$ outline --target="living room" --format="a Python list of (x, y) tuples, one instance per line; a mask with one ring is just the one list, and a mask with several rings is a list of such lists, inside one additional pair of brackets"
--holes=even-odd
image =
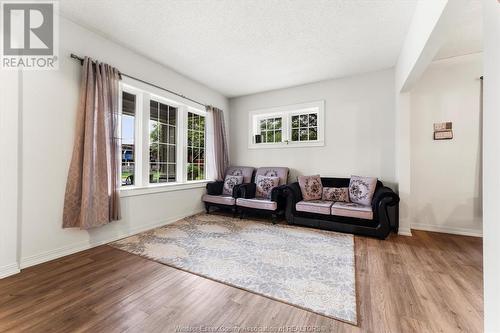
[[(0, 142), (4, 157), (0, 166), (0, 331), (142, 331), (224, 331), (499, 332), (500, 291), (494, 286), (500, 272), (497, 258), (499, 243), (498, 119), (500, 79), (500, 4), (495, 0), (273, 1), (99, 1), (65, 0), (32, 2), (33, 9), (2, 1), (4, 37), (1, 76)], [(22, 53), (22, 41), (38, 39), (45, 44), (46, 33), (30, 24), (31, 34), (15, 34), (19, 12), (39, 12), (51, 26), (52, 54)], [(5, 40), (19, 46), (9, 55)], [(23, 67), (34, 54), (40, 61)], [(52, 5), (48, 15), (40, 4)]]

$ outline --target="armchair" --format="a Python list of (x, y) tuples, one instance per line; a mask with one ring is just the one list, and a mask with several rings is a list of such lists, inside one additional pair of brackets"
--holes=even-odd
[(236, 199), (238, 196), (240, 186), (251, 182), (254, 170), (254, 167), (241, 167), (236, 166), (230, 167), (226, 170), (225, 176), (231, 175), (234, 176), (243, 176), (243, 183), (239, 185), (234, 186), (232, 194), (231, 195), (223, 194), (224, 180), (218, 180), (213, 182), (207, 183), (206, 187), (207, 193), (203, 195), (202, 200), (205, 205), (206, 212), (210, 213), (210, 207), (217, 207), (223, 209), (231, 209), (234, 215), (236, 212)]
[[(254, 182), (240, 185), (238, 188), (236, 203), (237, 208), (240, 212), (240, 216), (242, 219), (246, 212), (253, 212), (271, 214), (274, 224), (278, 215), (284, 215), (286, 201), (283, 192), (286, 187), (288, 177), (289, 169), (285, 167), (263, 167), (256, 170)], [(257, 187), (256, 180), (258, 176), (271, 177), (278, 177), (279, 179), (278, 186), (273, 188), (268, 198), (257, 196)]]

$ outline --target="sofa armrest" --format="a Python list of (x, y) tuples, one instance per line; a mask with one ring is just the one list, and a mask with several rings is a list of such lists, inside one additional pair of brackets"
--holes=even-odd
[(223, 189), (224, 181), (216, 181), (208, 183), (206, 185), (207, 194), (212, 195), (222, 195)]
[(374, 211), (379, 207), (381, 203), (385, 203), (384, 204), (389, 206), (393, 206), (399, 203), (399, 197), (393, 190), (385, 186), (378, 188), (374, 194), (372, 201), (372, 207)]
[(284, 197), (284, 190), (286, 189), (287, 185), (282, 185), (272, 189), (271, 194), (271, 201), (277, 202)]
[(287, 198), (287, 202), (290, 201), (294, 207), (296, 203), (303, 200), (302, 195), (299, 184), (300, 183), (296, 182), (288, 185), (285, 185), (284, 193)]
[[(380, 223), (387, 224), (393, 230), (397, 230), (399, 223), (397, 213), (397, 206), (400, 200), (399, 196), (391, 189), (385, 186), (378, 188), (374, 194), (372, 202), (372, 208), (374, 213), (374, 217), (379, 220)], [(396, 214), (389, 214), (388, 207), (393, 207), (396, 206)]]
[(237, 197), (246, 198), (246, 199), (255, 198), (256, 192), (256, 184), (254, 183), (246, 183), (238, 185), (238, 192)]
[(286, 185), (286, 186), (283, 192), (286, 201), (285, 216), (288, 224), (293, 224), (294, 216), (296, 212), (296, 203), (302, 200), (302, 194), (298, 182), (297, 182)]
[(243, 185), (247, 185), (245, 184), (238, 184), (233, 187), (232, 197), (236, 199), (240, 197), (241, 197), (241, 186)]

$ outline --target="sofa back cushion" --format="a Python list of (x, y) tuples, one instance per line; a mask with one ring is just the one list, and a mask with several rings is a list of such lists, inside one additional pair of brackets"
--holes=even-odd
[(261, 175), (257, 175), (256, 178), (255, 182), (256, 186), (256, 193), (255, 197), (258, 198), (270, 199), (272, 190), (279, 185), (279, 181), (280, 181), (279, 177), (269, 177)]
[(279, 179), (279, 185), (283, 185), (287, 184), (289, 169), (286, 167), (262, 167), (258, 168), (255, 175), (256, 175), (256, 180), (259, 175), (267, 177), (278, 177)]
[(322, 198), (322, 200), (340, 202), (350, 202), (349, 199), (349, 187), (323, 187)]
[(243, 176), (243, 183), (250, 183), (252, 180), (252, 176), (255, 169), (252, 167), (248, 167), (242, 166), (244, 167), (234, 166), (230, 166), (226, 171), (226, 177), (227, 175), (238, 176)]
[(307, 201), (312, 200), (320, 200), (322, 197), (323, 188), (320, 175), (314, 175), (312, 176), (298, 176), (298, 180), (302, 195), (303, 200)]
[(336, 178), (326, 177), (322, 177), (321, 179), (323, 187), (337, 187), (335, 188), (349, 187), (350, 178)]
[(377, 186), (377, 178), (371, 177), (351, 176), (349, 187), (349, 197), (351, 202), (359, 204), (365, 206), (371, 205), (372, 201), (373, 195)]
[(233, 193), (233, 188), (237, 185), (242, 184), (243, 180), (243, 176), (240, 176), (226, 175), (223, 187), (223, 194), (226, 195), (232, 195)]
[[(321, 179), (323, 187), (349, 187), (350, 182), (350, 178), (342, 178), (326, 177), (322, 177)], [(382, 182), (378, 179), (376, 189), (377, 189), (384, 186)]]

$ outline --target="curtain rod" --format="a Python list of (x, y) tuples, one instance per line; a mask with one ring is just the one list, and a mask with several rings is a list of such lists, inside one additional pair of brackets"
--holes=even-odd
[[(200, 105), (206, 107), (208, 106), (205, 104), (190, 98), (181, 94), (154, 84), (125, 73), (121, 72), (120, 73), (121, 75), (148, 85), (156, 88), (170, 93)], [(81, 65), (83, 65), (84, 60), (85, 59), (81, 57), (72, 53), (71, 53), (70, 57), (76, 60), (80, 61)]]

